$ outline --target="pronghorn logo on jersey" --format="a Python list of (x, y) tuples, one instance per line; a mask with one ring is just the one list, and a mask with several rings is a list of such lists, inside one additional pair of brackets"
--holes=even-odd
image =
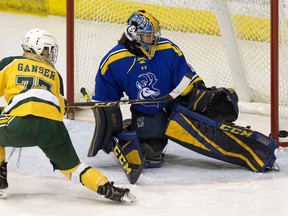
[[(148, 73), (139, 75), (138, 77), (143, 80), (136, 82), (136, 87), (139, 89), (137, 98), (140, 100), (150, 99), (160, 95), (160, 90), (154, 87), (154, 86), (158, 80), (153, 73), (149, 72)], [(151, 104), (143, 105), (148, 107), (150, 106), (154, 106), (158, 107), (159, 105), (159, 103), (155, 104)]]

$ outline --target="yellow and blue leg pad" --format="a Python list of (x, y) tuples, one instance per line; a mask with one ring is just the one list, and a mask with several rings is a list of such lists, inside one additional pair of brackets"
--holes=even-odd
[(275, 155), (276, 141), (256, 131), (230, 123), (225, 123), (211, 119), (203, 115), (189, 110), (181, 105), (176, 105), (169, 119), (167, 129), (165, 134), (172, 140), (187, 148), (204, 155), (227, 162), (233, 164), (248, 168), (248, 169), (259, 172), (264, 172), (272, 166), (276, 159)]
[(113, 152), (118, 159), (130, 183), (133, 184), (137, 181), (144, 167), (144, 158), (141, 151), (140, 147), (140, 143), (137, 135), (135, 131), (130, 131), (126, 132), (121, 132), (117, 134), (114, 138)]
[(118, 133), (116, 137), (118, 140), (119, 141), (118, 144), (121, 149), (125, 155), (127, 160), (128, 160), (128, 163), (131, 164), (139, 165), (143, 163), (143, 156), (140, 147), (140, 143), (137, 135), (135, 131), (131, 131), (127, 132), (122, 132)]

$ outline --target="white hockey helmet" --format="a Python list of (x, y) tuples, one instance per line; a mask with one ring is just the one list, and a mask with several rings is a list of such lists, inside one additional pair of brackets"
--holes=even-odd
[(43, 51), (45, 50), (48, 54), (49, 55), (44, 57), (46, 57), (54, 64), (56, 63), (58, 54), (58, 46), (56, 41), (53, 35), (49, 32), (48, 31), (37, 28), (33, 28), (27, 32), (23, 40), (22, 47), (24, 51), (25, 52), (29, 52), (34, 53), (40, 55), (44, 55)]

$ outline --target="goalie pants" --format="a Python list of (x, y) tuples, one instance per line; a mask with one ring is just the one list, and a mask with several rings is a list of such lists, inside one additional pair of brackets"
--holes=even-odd
[(45, 154), (50, 160), (54, 168), (54, 169), (65, 170), (71, 169), (77, 166), (80, 162), (78, 157), (72, 144), (70, 137), (66, 128), (63, 122), (57, 121), (29, 115), (30, 116), (18, 117), (12, 117), (0, 116), (0, 146), (5, 147), (27, 147), (38, 146)]
[(160, 138), (158, 139), (165, 138), (165, 131), (168, 119), (168, 115), (167, 114), (164, 110), (160, 110), (159, 112), (154, 115), (150, 116), (131, 108), (132, 116), (131, 129), (132, 131), (136, 131), (137, 134), (139, 139)]
[(150, 160), (155, 161), (161, 159), (163, 150), (167, 144), (168, 140), (165, 136), (165, 131), (168, 120), (168, 116), (165, 110), (161, 110), (154, 115), (149, 116), (136, 110), (131, 108), (132, 115), (131, 130), (136, 132), (140, 141), (142, 154), (144, 155), (146, 160)]

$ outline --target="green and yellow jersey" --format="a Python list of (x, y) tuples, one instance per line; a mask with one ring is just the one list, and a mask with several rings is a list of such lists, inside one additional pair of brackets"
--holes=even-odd
[(66, 111), (66, 102), (64, 95), (63, 81), (61, 76), (53, 66), (51, 63), (39, 56), (32, 54), (24, 55), (22, 56), (17, 56), (5, 58), (0, 62), (0, 96), (4, 96), (5, 99), (8, 105), (3, 112), (5, 116), (23, 116), (32, 115), (54, 120), (61, 121)]

